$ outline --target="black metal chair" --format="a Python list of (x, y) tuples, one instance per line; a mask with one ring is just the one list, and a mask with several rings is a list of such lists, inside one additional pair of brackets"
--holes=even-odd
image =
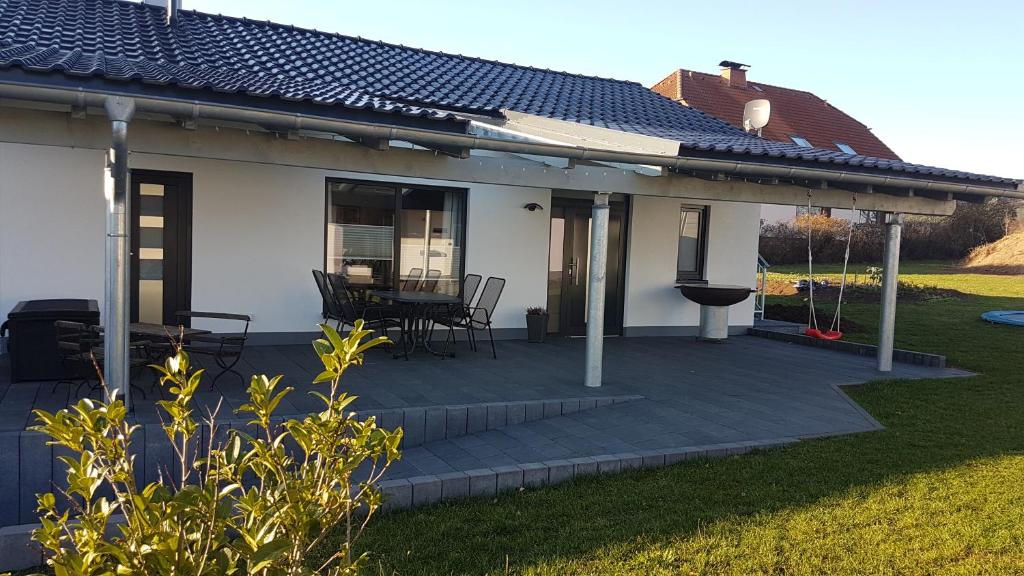
[[(401, 309), (394, 306), (388, 306), (354, 300), (341, 275), (331, 274), (324, 275), (322, 271), (314, 270), (313, 272), (325, 304), (325, 318), (336, 320), (336, 330), (341, 331), (344, 326), (354, 326), (357, 320), (363, 320), (364, 328), (380, 332), (386, 336), (389, 329), (399, 329), (404, 343), (405, 330)], [(404, 357), (408, 360), (408, 351), (403, 344)]]
[(401, 291), (414, 291), (418, 289), (422, 279), (423, 273), (423, 268), (411, 268), (405, 280), (401, 283), (400, 288)]
[[(355, 310), (356, 317), (363, 317), (364, 311), (368, 308), (380, 308), (384, 318), (401, 318), (401, 308), (394, 305), (383, 304), (359, 297), (354, 290), (352, 290), (344, 276), (336, 273), (327, 273), (326, 277), (330, 291), (340, 307), (342, 301), (350, 303)], [(344, 317), (344, 310), (340, 310)], [(373, 315), (377, 315), (375, 310)]]
[[(435, 311), (431, 318), (433, 323), (430, 332), (430, 338), (433, 339), (434, 324), (441, 324), (449, 328), (450, 334), (454, 340), (454, 333), (451, 329), (452, 321), (464, 321), (469, 315), (467, 308), (471, 305), (482, 280), (482, 276), (477, 274), (467, 274), (464, 279), (460, 296), (461, 303), (438, 311)], [(467, 330), (467, 340), (469, 341), (471, 348), (475, 350), (475, 343), (473, 342), (471, 333)]]
[[(76, 397), (82, 386), (88, 385), (90, 393), (98, 390), (101, 385), (101, 374), (104, 364), (104, 339), (101, 327), (87, 325), (83, 323), (67, 321), (54, 321), (58, 355), (61, 361), (64, 376), (54, 384), (54, 392), (60, 383), (77, 384), (72, 394)], [(131, 380), (140, 376), (144, 367), (151, 363), (150, 343), (145, 340), (130, 340), (129, 345), (129, 384), (145, 397), (145, 392)]]
[(424, 280), (419, 287), (419, 291), (426, 292), (435, 292), (439, 280), (442, 274), (441, 270), (433, 269), (429, 269), (426, 273)]
[(191, 355), (202, 355), (211, 357), (221, 370), (214, 378), (210, 386), (215, 386), (217, 382), (224, 374), (229, 373), (235, 374), (244, 385), (245, 377), (234, 368), (240, 360), (244, 350), (251, 319), (250, 315), (229, 313), (193, 311), (177, 311), (176, 316), (180, 324), (184, 324), (186, 320), (198, 318), (223, 320), (235, 322), (243, 328), (239, 333), (227, 335), (207, 334), (187, 336), (182, 348)]
[(464, 279), (461, 296), (463, 306), (471, 306), (474, 298), (482, 280), (482, 276), (477, 274), (467, 274)]
[(313, 269), (312, 273), (322, 298), (322, 317), (329, 322), (334, 320), (337, 324), (336, 329), (340, 330), (343, 319), (342, 314), (329, 282), (324, 272), (319, 270)]
[(76, 396), (81, 387), (88, 384), (91, 392), (95, 390), (101, 385), (97, 367), (102, 368), (103, 360), (102, 340), (98, 339), (91, 328), (83, 323), (67, 321), (54, 321), (58, 356), (61, 362), (63, 373), (62, 378), (55, 383), (53, 388), (54, 392), (59, 384), (78, 384), (73, 392)]
[[(467, 330), (472, 349), (477, 350), (475, 331), (487, 329), (492, 351), (492, 356), (496, 359), (496, 349), (493, 337), (492, 322), (493, 314), (506, 282), (504, 278), (489, 277), (475, 306), (466, 305), (459, 315), (450, 313), (445, 317), (437, 319), (436, 322), (450, 328), (462, 328)], [(451, 336), (446, 340), (445, 347), (446, 352)]]

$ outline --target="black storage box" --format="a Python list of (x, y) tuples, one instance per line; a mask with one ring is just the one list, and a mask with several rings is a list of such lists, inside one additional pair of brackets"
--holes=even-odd
[(99, 308), (96, 300), (76, 299), (49, 299), (19, 302), (10, 312), (7, 320), (0, 329), (0, 334), (9, 333), (8, 350), (12, 382), (38, 380), (57, 380), (65, 375), (57, 352), (55, 322), (59, 320), (79, 322), (89, 325), (99, 325)]

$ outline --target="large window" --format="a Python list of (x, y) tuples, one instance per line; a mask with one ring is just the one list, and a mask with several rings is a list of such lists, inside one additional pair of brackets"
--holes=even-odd
[(707, 225), (707, 207), (682, 206), (680, 213), (680, 220), (677, 259), (677, 281), (704, 280), (704, 268), (706, 247)]
[(424, 289), (455, 295), (459, 293), (463, 271), (463, 245), (465, 226), (465, 191), (430, 187), (410, 187), (395, 184), (329, 180), (327, 197), (326, 272), (343, 274), (354, 288), (389, 289), (418, 286)]

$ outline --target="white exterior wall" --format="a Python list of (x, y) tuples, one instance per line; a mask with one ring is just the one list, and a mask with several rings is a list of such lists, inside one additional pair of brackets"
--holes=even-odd
[[(628, 243), (625, 316), (625, 335), (683, 334), (693, 332), (671, 328), (698, 326), (699, 322), (699, 306), (683, 297), (675, 287), (680, 211), (681, 206), (703, 204), (673, 198), (649, 197), (633, 197)], [(705, 203), (709, 208), (708, 238), (705, 279), (714, 284), (730, 284), (754, 287), (756, 266), (760, 205), (722, 202)], [(753, 321), (753, 297), (730, 308), (730, 326), (751, 326)]]
[[(252, 314), (254, 332), (314, 332), (320, 317), (320, 297), (309, 271), (324, 266), (325, 181), (328, 177), (428, 184), (469, 188), (466, 271), (508, 280), (495, 317), (496, 328), (525, 328), (525, 307), (545, 303), (548, 238), (548, 212), (522, 209), (530, 201), (550, 206), (550, 190), (387, 177), (266, 164), (175, 157), (138, 153), (131, 155), (132, 168), (186, 172), (193, 176), (192, 309)], [(0, 315), (4, 316), (19, 300), (64, 297), (94, 298), (102, 302), (104, 267), (103, 152), (62, 147), (0, 144), (0, 295)], [(196, 327), (233, 331), (237, 326), (207, 320), (195, 322)]]
[[(271, 164), (254, 149), (258, 163), (136, 153), (131, 156), (132, 168), (186, 172), (193, 175), (192, 309), (252, 314), (254, 333), (313, 333), (320, 318), (320, 298), (309, 271), (323, 266), (324, 250), (325, 184), (327, 177), (365, 179), (469, 188), (465, 271), (508, 280), (495, 319), (496, 328), (522, 330), (525, 326), (525, 307), (546, 305), (551, 190), (394, 177)], [(0, 314), (3, 318), (19, 299), (74, 297), (102, 299), (104, 235), (104, 152), (92, 149), (0, 143)], [(634, 196), (629, 229), (624, 323), (627, 335), (686, 333), (665, 328), (697, 326), (698, 306), (683, 299), (674, 288), (680, 204), (701, 203), (669, 198)], [(760, 205), (711, 202), (706, 279), (715, 283), (753, 285)], [(752, 299), (733, 308), (731, 325), (749, 325), (752, 320)], [(230, 324), (203, 320), (195, 325), (216, 330), (234, 330)], [(546, 209), (530, 212), (522, 207), (532, 201)]]
[(0, 322), (19, 300), (54, 298), (90, 298), (102, 301), (104, 278), (105, 207), (103, 195), (104, 153), (94, 150), (0, 143)]

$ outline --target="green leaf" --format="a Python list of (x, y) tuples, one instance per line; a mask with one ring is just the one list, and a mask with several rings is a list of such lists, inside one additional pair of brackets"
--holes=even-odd
[(285, 552), (292, 543), (284, 538), (280, 538), (261, 545), (249, 559), (248, 570), (249, 574), (254, 574), (271, 566), (275, 560)]

